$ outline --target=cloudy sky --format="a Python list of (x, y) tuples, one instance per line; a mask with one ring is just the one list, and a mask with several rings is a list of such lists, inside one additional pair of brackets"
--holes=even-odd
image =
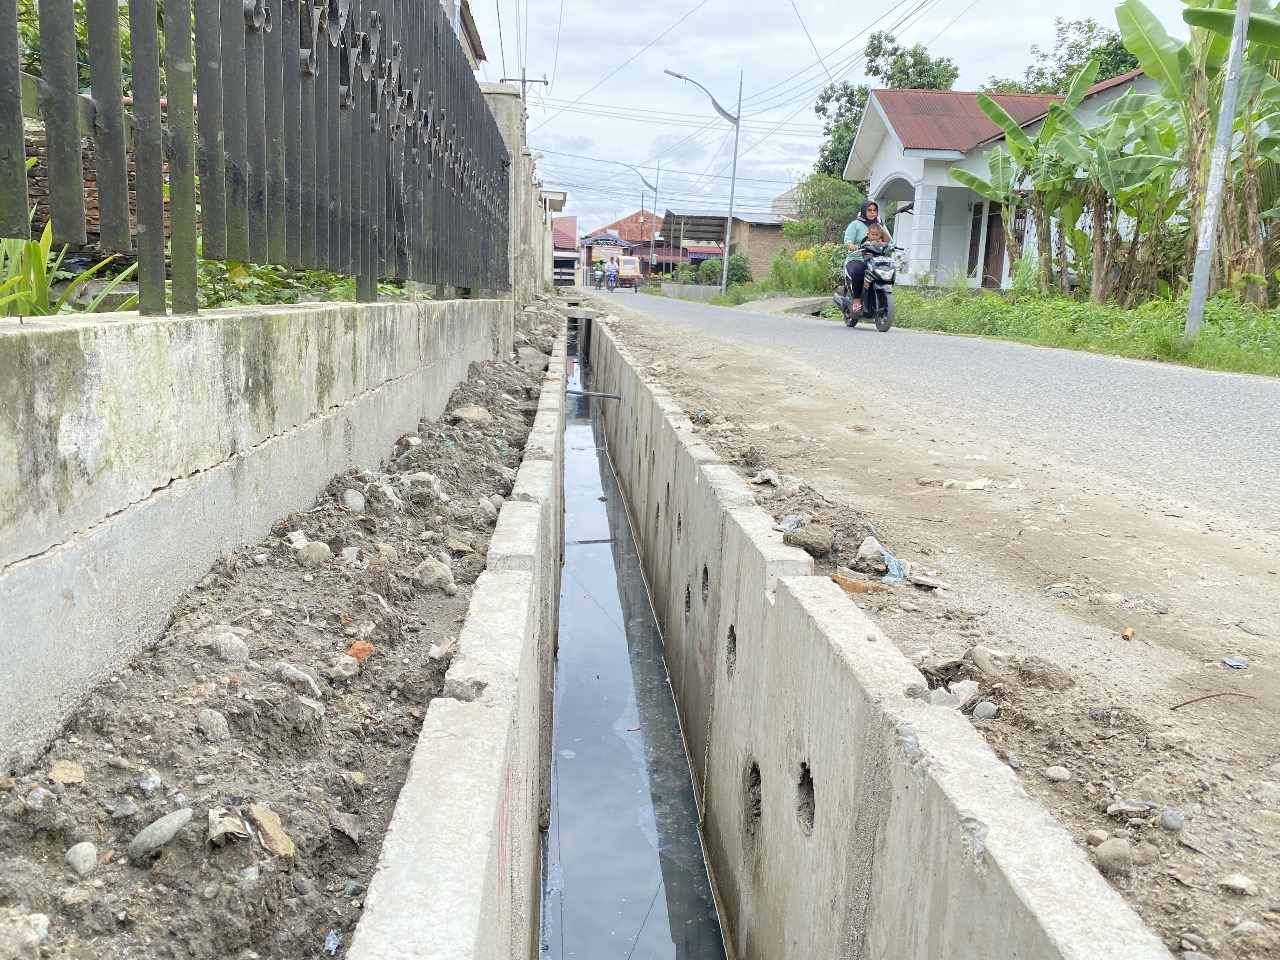
[[(744, 115), (736, 208), (767, 213), (771, 199), (811, 171), (821, 139), (821, 124), (811, 108), (819, 90), (832, 79), (864, 83), (861, 54), (868, 33), (886, 28), (908, 46), (922, 41), (934, 55), (951, 57), (961, 71), (955, 90), (973, 90), (991, 76), (1019, 76), (1031, 62), (1030, 45), (1052, 46), (1055, 16), (1092, 17), (1113, 28), (1115, 0), (1075, 0), (1069, 6), (1037, 0), (884, 0), (868, 3), (828, 0), (735, 0), (649, 0), (635, 4), (589, 0), (471, 0), (488, 58), (480, 79), (491, 81), (527, 74), (552, 84), (529, 86), (530, 137), (544, 185), (568, 191), (583, 234), (641, 208), (640, 178), (618, 163), (637, 165), (652, 184), (660, 162), (659, 209), (724, 210), (727, 206), (732, 155), (732, 130), (697, 89), (663, 74), (664, 67), (681, 72), (707, 87), (730, 112), (735, 110), (739, 72), (744, 73)], [(1145, 0), (1172, 31), (1180, 29), (1181, 0)]]

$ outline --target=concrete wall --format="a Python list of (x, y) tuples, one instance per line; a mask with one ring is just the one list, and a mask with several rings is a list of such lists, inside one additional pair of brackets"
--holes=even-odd
[(455, 301), (365, 305), (350, 304), (207, 312), (197, 317), (44, 320), (0, 323), (0, 664), (0, 762), (39, 750), (86, 692), (163, 633), (173, 603), (227, 551), (260, 538), (280, 516), (311, 504), (333, 475), (353, 465), (376, 466), (399, 434), (441, 411), (471, 362), (511, 350), (511, 304), (504, 301)]
[[(607, 326), (596, 323), (590, 335), (594, 388), (624, 398), (605, 407), (608, 444), (633, 516), (702, 805), (704, 839), (730, 942), (739, 960), (947, 957), (951, 960), (1170, 960), (1167, 952), (1045, 811), (1031, 800), (962, 714), (923, 702), (924, 678), (829, 579), (814, 577), (810, 557), (785, 545), (740, 478), (692, 434), (691, 423), (665, 391), (645, 384)], [(812, 820), (803, 812), (811, 794)]]
[(351, 960), (507, 960), (537, 957), (541, 887), (539, 826), (545, 826), (549, 796), (552, 669), (563, 542), (562, 490), (565, 348), (563, 338), (556, 347), (542, 392), (540, 406), (511, 499), (503, 508), (491, 544), (487, 569), (479, 579), (442, 697), (430, 703), (406, 784), (402, 789), (348, 956)]
[(499, 128), (512, 160), (510, 171), (510, 244), (509, 257), (513, 297), (519, 305), (531, 303), (539, 291), (546, 269), (543, 259), (546, 252), (545, 235), (552, 228), (541, 195), (541, 186), (537, 183), (534, 159), (526, 144), (527, 113), (518, 86), (507, 84), (481, 83), (481, 87), (487, 104)]
[(685, 284), (664, 282), (661, 286), (661, 290), (665, 295), (704, 302), (708, 302), (712, 297), (720, 293), (719, 284), (711, 285)]

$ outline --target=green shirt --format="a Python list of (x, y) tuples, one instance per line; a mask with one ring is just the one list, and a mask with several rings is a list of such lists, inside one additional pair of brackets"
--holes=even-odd
[(844, 235), (844, 241), (847, 253), (845, 263), (855, 260), (865, 260), (861, 250), (849, 251), (847, 245), (851, 243), (858, 245), (865, 239), (869, 231), (869, 224), (859, 219), (855, 219), (847, 228)]

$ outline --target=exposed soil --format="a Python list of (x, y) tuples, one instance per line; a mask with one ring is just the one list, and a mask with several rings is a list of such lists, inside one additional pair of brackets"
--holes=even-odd
[[(313, 509), (285, 517), (261, 543), (228, 554), (178, 605), (162, 640), (93, 692), (46, 754), (31, 768), (0, 772), (0, 958), (293, 958), (344, 955), (429, 703), (438, 695), (504, 495), (510, 494), (534, 412), (555, 330), (550, 312), (540, 327), (519, 335), (522, 362), (476, 363), (450, 400), (447, 415), (398, 440), (381, 470), (336, 476)], [(192, 815), (170, 840), (148, 852), (138, 846), (143, 827), (182, 810)], [(65, 856), (81, 846), (80, 877)]]
[[(810, 548), (822, 573), (838, 573), (850, 596), (920, 668), (939, 698), (956, 680), (973, 679), (979, 687), (960, 707), (1030, 792), (1067, 827), (1090, 859), (1177, 955), (1245, 958), (1280, 957), (1280, 718), (1274, 708), (1280, 690), (1277, 543), (1272, 533), (1160, 501), (1106, 476), (1088, 475), (1039, 451), (1016, 450), (1001, 436), (961, 436), (954, 429), (910, 419), (891, 404), (867, 406), (824, 372), (787, 357), (662, 324), (629, 308), (612, 307), (611, 323), (650, 378), (664, 385), (683, 406), (700, 437), (749, 481), (770, 470), (754, 488), (758, 502), (778, 520), (798, 516), (804, 523), (789, 538)], [(923, 584), (882, 582), (887, 565), (856, 562), (859, 548), (871, 532)], [(1249, 664), (1247, 671), (1228, 667), (1223, 657)]]

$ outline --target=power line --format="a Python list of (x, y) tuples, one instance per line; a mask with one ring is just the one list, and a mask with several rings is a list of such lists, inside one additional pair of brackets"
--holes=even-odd
[[(605, 164), (612, 164), (616, 161), (541, 148), (533, 148), (535, 153), (542, 153)], [(749, 178), (741, 176), (737, 178), (740, 182), (778, 183), (790, 183), (790, 180), (783, 180), (767, 178)], [(663, 175), (685, 175), (698, 177), (703, 175), (691, 171), (674, 169), (663, 167)], [(648, 161), (643, 164), (635, 165), (642, 168), (649, 165)]]
[(553, 67), (550, 84), (548, 88), (548, 94), (553, 89), (558, 65), (558, 57), (561, 39), (561, 33), (563, 24), (565, 0), (561, 0), (556, 36), (555, 54), (553, 60)]
[[(682, 16), (674, 23), (635, 54), (629, 58), (575, 99), (571, 104), (576, 104), (619, 72), (652, 47), (709, 2), (709, 0), (701, 0), (697, 5)], [(528, 132), (531, 134), (553, 120), (563, 112), (565, 108), (561, 109)]]
[(834, 84), (834, 80), (829, 69), (826, 65), (801, 15), (795, 0), (791, 0), (791, 4), (804, 33), (818, 59), (818, 63), (822, 65), (827, 74), (829, 80)]
[(497, 23), (499, 35), (501, 59), (503, 70), (503, 76), (507, 75), (505, 56), (505, 46), (503, 38), (501, 11), (501, 0), (495, 0), (495, 7), (497, 18)]

